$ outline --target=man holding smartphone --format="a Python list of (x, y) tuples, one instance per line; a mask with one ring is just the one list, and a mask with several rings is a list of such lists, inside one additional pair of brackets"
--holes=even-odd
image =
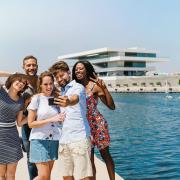
[(62, 130), (62, 134), (59, 142), (60, 144), (59, 151), (60, 155), (60, 159), (63, 167), (63, 175), (64, 179), (73, 180), (74, 172), (75, 170), (78, 177), (76, 178), (80, 179), (84, 179), (88, 180), (92, 175), (92, 168), (90, 158), (91, 149), (90, 136), (90, 130), (88, 122), (86, 118), (86, 99), (85, 88), (81, 84), (74, 82), (76, 81), (71, 81), (70, 71), (68, 65), (64, 61), (60, 61), (51, 66), (48, 71), (52, 72), (55, 77), (58, 84), (61, 88), (61, 95), (54, 99), (54, 103), (60, 106), (61, 111), (65, 112), (66, 117), (63, 123)]
[[(30, 76), (31, 82), (29, 82), (28, 87), (24, 93), (23, 92), (23, 96), (25, 103), (26, 108), (29, 102), (31, 97), (36, 91), (36, 82), (38, 77), (37, 76), (38, 65), (37, 62), (37, 58), (31, 55), (30, 56), (26, 56), (23, 60), (23, 67), (25, 74)], [(22, 139), (23, 149), (27, 154), (27, 161), (29, 176), (30, 180), (33, 180), (37, 175), (37, 169), (35, 164), (34, 163), (30, 163), (29, 160), (30, 143), (29, 138), (31, 130), (28, 125), (29, 124), (26, 124), (22, 126)], [(24, 113), (25, 116), (27, 116), (27, 110), (25, 110)]]

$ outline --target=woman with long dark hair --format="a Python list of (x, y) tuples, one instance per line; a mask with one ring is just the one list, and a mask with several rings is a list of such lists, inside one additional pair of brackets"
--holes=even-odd
[(93, 170), (93, 176), (95, 180), (95, 178), (96, 170), (94, 162), (94, 149), (95, 145), (98, 148), (103, 159), (105, 161), (109, 176), (111, 180), (114, 180), (115, 178), (114, 164), (113, 160), (109, 151), (110, 139), (107, 122), (104, 118), (102, 114), (98, 111), (97, 107), (98, 101), (99, 98), (108, 108), (113, 110), (115, 109), (115, 105), (113, 99), (108, 90), (103, 80), (98, 78), (94, 69), (92, 65), (89, 61), (77, 61), (73, 67), (72, 72), (72, 79), (74, 79), (78, 82), (82, 84), (86, 89), (87, 112), (87, 119), (88, 119), (91, 130), (92, 142), (93, 147), (92, 150), (91, 159)]

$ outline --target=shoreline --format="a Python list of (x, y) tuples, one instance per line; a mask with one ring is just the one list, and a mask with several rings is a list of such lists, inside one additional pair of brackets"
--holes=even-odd
[(101, 77), (99, 78), (103, 79), (106, 84), (107, 87), (110, 92), (130, 93), (180, 93), (180, 75), (163, 75), (161, 76), (111, 76)]

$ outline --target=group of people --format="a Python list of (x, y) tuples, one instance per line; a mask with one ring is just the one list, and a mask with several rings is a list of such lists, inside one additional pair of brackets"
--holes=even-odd
[[(37, 59), (33, 56), (28, 56), (23, 59), (23, 68), (26, 74), (17, 73), (10, 75), (7, 79), (5, 85), (0, 85), (0, 180), (14, 180), (16, 169), (18, 162), (23, 156), (22, 149), (27, 153), (27, 161), (30, 180), (50, 180), (52, 168), (55, 160), (59, 158), (63, 168), (61, 172), (65, 180), (73, 180), (75, 171), (78, 179), (96, 179), (96, 170), (94, 162), (94, 148), (97, 147), (106, 165), (110, 180), (115, 179), (114, 163), (109, 151), (110, 139), (107, 122), (97, 108), (99, 98), (108, 108), (115, 110), (115, 105), (113, 99), (106, 86), (103, 80), (98, 78), (96, 73), (91, 63), (87, 61), (79, 61), (74, 64), (71, 75), (69, 67), (64, 61), (60, 61), (54, 64), (46, 71), (37, 76), (38, 64)], [(22, 145), (19, 137), (16, 124), (22, 128)]]

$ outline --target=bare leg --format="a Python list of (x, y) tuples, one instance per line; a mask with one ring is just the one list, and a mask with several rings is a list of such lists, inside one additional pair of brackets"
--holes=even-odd
[(7, 164), (7, 169), (6, 176), (6, 180), (15, 180), (15, 175), (16, 171), (17, 163), (10, 163), (12, 164)]
[(7, 165), (6, 164), (4, 165), (5, 164), (0, 164), (0, 180), (5, 180), (5, 177), (7, 169)]
[(92, 177), (85, 177), (87, 178), (83, 178), (82, 180), (91, 180)]
[(115, 167), (114, 162), (109, 151), (109, 147), (107, 147), (101, 150), (100, 151), (102, 157), (105, 162), (108, 172), (110, 180), (115, 180)]
[(72, 176), (63, 176), (63, 179), (66, 180), (74, 180), (74, 177)]
[(41, 163), (36, 163), (36, 164), (38, 171), (38, 176), (33, 180), (50, 180), (50, 170), (49, 163), (48, 162), (45, 162)]
[(50, 161), (48, 162), (50, 171), (50, 176), (51, 178), (51, 173), (54, 163), (54, 161)]
[(92, 148), (91, 151), (91, 161), (93, 173), (93, 177), (89, 178), (92, 180), (96, 180), (96, 169), (94, 161), (94, 148)]

